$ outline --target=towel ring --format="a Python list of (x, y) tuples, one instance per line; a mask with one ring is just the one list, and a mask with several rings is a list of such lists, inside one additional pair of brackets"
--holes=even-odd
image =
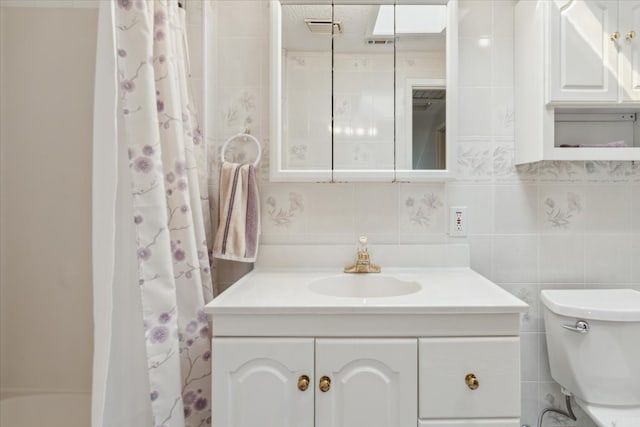
[(248, 133), (238, 133), (225, 141), (221, 149), (221, 158), (222, 162), (225, 162), (225, 152), (228, 144), (237, 138), (243, 137), (249, 139), (255, 143), (257, 147), (257, 156), (255, 161), (253, 164), (256, 168), (261, 158), (262, 150), (261, 152), (261, 147), (260, 143), (257, 138), (253, 136)]

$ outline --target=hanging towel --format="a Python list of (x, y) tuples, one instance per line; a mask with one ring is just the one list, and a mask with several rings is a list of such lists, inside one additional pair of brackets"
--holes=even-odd
[(254, 165), (223, 162), (220, 177), (219, 208), (219, 225), (214, 242), (213, 257), (242, 262), (252, 262), (256, 260), (260, 230), (260, 211), (259, 198)]

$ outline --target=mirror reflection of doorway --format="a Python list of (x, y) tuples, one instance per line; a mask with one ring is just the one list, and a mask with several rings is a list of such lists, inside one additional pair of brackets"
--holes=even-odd
[(446, 169), (446, 90), (440, 87), (412, 86), (412, 106), (411, 129), (412, 141), (411, 160), (413, 169)]

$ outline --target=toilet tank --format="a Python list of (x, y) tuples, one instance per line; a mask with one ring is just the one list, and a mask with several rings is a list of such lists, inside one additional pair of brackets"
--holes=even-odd
[[(640, 292), (628, 289), (574, 289), (570, 290), (542, 290), (541, 299), (544, 305), (544, 317), (550, 368), (553, 379), (577, 397), (586, 402), (601, 405), (640, 405)], [(587, 333), (580, 333), (564, 328), (563, 324), (573, 328), (579, 320), (587, 322), (589, 329)]]

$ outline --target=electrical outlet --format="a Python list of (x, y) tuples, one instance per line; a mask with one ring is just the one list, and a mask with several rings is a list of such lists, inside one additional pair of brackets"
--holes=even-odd
[(449, 235), (456, 237), (462, 237), (467, 235), (467, 222), (466, 207), (450, 207), (450, 222)]

